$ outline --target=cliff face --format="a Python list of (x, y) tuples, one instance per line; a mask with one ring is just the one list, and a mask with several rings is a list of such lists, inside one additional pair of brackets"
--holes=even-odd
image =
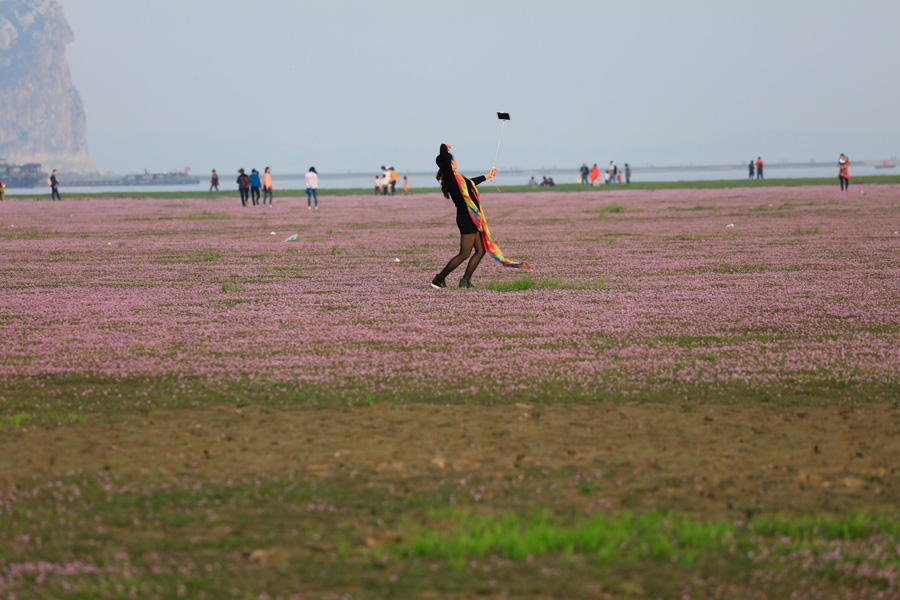
[(64, 47), (74, 39), (60, 5), (56, 0), (0, 0), (0, 157), (5, 157), (9, 163), (40, 162), (46, 172), (56, 168), (62, 171), (95, 171), (88, 155), (86, 141), (86, 119), (80, 96), (72, 84)]

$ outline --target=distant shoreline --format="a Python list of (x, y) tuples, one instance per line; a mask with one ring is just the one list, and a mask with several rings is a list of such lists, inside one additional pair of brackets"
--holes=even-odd
[[(723, 171), (747, 168), (747, 163), (739, 164), (689, 165), (631, 165), (634, 172), (656, 173), (691, 171)], [(504, 174), (530, 174), (534, 173), (551, 174), (577, 172), (580, 165), (561, 168), (557, 166), (537, 167), (510, 167), (502, 169)], [(767, 170), (818, 168), (836, 167), (836, 160), (827, 162), (773, 162), (764, 164)], [(883, 167), (886, 160), (889, 166), (895, 167), (900, 164), (899, 158), (873, 160), (858, 160), (851, 163), (856, 167)], [(320, 177), (372, 177), (379, 168), (371, 171), (340, 171), (320, 173)], [(305, 172), (293, 173), (279, 172), (278, 177), (284, 179), (304, 179)], [(114, 181), (130, 175), (106, 173), (96, 179)], [(433, 176), (433, 171), (408, 171), (401, 174), (418, 177)], [(87, 179), (85, 174), (64, 172), (59, 176), (78, 180)], [(617, 163), (621, 169), (625, 163)]]

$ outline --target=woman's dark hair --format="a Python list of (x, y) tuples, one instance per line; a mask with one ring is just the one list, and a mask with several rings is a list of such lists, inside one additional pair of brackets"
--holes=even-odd
[(451, 197), (446, 182), (443, 178), (443, 172), (439, 169), (436, 175), (436, 180), (440, 183), (442, 192), (445, 198), (450, 199)]
[(447, 182), (444, 178), (444, 173), (451, 174), (453, 170), (452, 166), (453, 156), (445, 144), (441, 144), (440, 146), (439, 155), (436, 157), (435, 161), (439, 169), (436, 175), (436, 180), (440, 182), (441, 186), (441, 190), (445, 198), (450, 199), (451, 197), (447, 186)]
[(316, 167), (310, 167), (310, 168), (308, 172), (318, 173), (317, 172), (315, 168)]

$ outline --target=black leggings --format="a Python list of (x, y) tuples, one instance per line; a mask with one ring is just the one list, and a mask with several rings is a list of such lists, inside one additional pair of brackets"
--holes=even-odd
[(847, 189), (849, 189), (849, 178), (846, 178), (842, 176), (839, 176), (840, 183), (841, 187), (842, 190)]
[(240, 191), (242, 206), (246, 206), (249, 198), (249, 189), (247, 189), (241, 188)]
[(465, 280), (470, 280), (485, 253), (480, 233), (475, 233), (471, 234), (461, 234), (460, 245), (460, 252), (449, 261), (446, 266), (439, 275), (443, 280), (448, 276), (467, 259), (469, 259), (464, 276)]

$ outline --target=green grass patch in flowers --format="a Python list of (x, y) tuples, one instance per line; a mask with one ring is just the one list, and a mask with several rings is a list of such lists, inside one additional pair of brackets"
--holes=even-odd
[(4, 422), (16, 428), (20, 427), (23, 423), (27, 421), (31, 418), (29, 414), (23, 413), (18, 413), (13, 415), (8, 415), (4, 417)]
[(214, 220), (229, 219), (230, 217), (226, 213), (212, 212), (205, 210), (199, 213), (193, 213), (185, 215), (181, 218), (189, 220)]
[(816, 235), (819, 231), (818, 227), (804, 228), (798, 225), (794, 231), (795, 234), (803, 236), (806, 235)]
[(780, 516), (743, 522), (698, 519), (686, 515), (653, 511), (637, 513), (602, 513), (591, 516), (562, 517), (546, 511), (538, 511), (525, 515), (483, 516), (459, 511), (440, 515), (441, 528), (418, 527), (397, 547), (400, 554), (407, 557), (440, 558), (458, 565), (465, 564), (469, 559), (495, 555), (518, 561), (546, 555), (591, 555), (598, 563), (658, 560), (683, 564), (694, 564), (699, 558), (710, 560), (732, 549), (739, 549), (742, 554), (767, 548), (786, 555), (814, 545), (821, 548), (836, 540), (865, 540), (875, 535), (897, 539), (900, 535), (900, 520), (894, 516), (859, 513), (846, 516)]
[(221, 283), (221, 291), (224, 293), (237, 293), (245, 291), (245, 287), (238, 282), (234, 281), (226, 281)]
[(617, 202), (591, 209), (585, 212), (605, 214), (616, 213), (623, 213), (627, 211), (627, 208)]
[(686, 208), (678, 207), (672, 207), (672, 210), (679, 211), (697, 211), (714, 210), (718, 210), (718, 207), (709, 206), (698, 203), (695, 206)]
[(187, 257), (187, 262), (211, 262), (221, 259), (222, 253), (214, 249), (204, 249), (199, 251), (191, 252)]
[(750, 212), (755, 212), (786, 211), (793, 210), (795, 207), (795, 205), (788, 202), (778, 205), (774, 205), (770, 204), (765, 206), (761, 206), (749, 209)]
[(561, 279), (545, 278), (535, 278), (527, 275), (516, 279), (506, 280), (493, 279), (486, 283), (484, 287), (489, 290), (503, 292), (509, 292), (531, 290), (555, 289), (562, 290), (587, 290), (591, 289), (595, 290), (603, 288), (603, 283), (601, 278), (586, 282), (575, 282)]

